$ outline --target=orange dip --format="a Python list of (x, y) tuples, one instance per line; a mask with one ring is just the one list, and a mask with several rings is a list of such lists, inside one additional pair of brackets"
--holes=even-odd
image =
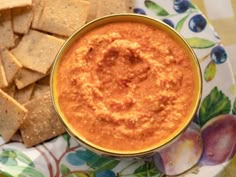
[(196, 75), (193, 63), (190, 58), (181, 45), (165, 32), (147, 25), (139, 23), (127, 22), (114, 22), (95, 29), (85, 34), (77, 41), (73, 45), (59, 63), (56, 77), (58, 102), (61, 111), (71, 125), (83, 138), (99, 147), (116, 151), (132, 151), (140, 150), (152, 147), (173, 135), (176, 130), (182, 126), (193, 106), (196, 81)]

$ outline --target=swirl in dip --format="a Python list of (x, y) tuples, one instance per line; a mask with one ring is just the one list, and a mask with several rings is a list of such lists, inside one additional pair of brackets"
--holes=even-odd
[(142, 23), (130, 22), (113, 22), (96, 28), (83, 35), (77, 40), (61, 59), (57, 67), (56, 80), (56, 92), (58, 104), (63, 115), (70, 125), (82, 139), (93, 144), (97, 147), (117, 152), (131, 152), (140, 151), (144, 149), (151, 149), (168, 140), (185, 125), (196, 101), (197, 76), (196, 71), (196, 67), (189, 54), (183, 46), (166, 32), (148, 25)]

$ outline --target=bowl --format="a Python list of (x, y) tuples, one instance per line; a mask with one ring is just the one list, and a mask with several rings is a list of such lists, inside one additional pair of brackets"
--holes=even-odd
[(52, 70), (50, 83), (51, 95), (54, 107), (66, 129), (80, 144), (97, 153), (117, 157), (141, 157), (149, 155), (159, 150), (174, 141), (188, 126), (198, 109), (202, 90), (202, 78), (199, 64), (195, 54), (184, 38), (172, 28), (161, 21), (140, 14), (114, 14), (97, 19), (86, 24), (71, 35), (66, 41), (57, 54)]

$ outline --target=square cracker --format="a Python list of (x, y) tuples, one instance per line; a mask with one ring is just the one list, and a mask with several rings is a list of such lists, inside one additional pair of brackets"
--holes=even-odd
[(96, 11), (98, 1), (96, 0), (89, 0), (90, 4), (88, 13), (87, 22), (88, 22), (95, 19), (97, 14), (97, 9)]
[(33, 14), (32, 7), (30, 6), (25, 6), (27, 7), (23, 7), (12, 9), (13, 28), (13, 31), (17, 33), (25, 34), (27, 33), (29, 29), (33, 18)]
[(5, 9), (7, 9), (12, 8), (25, 6), (30, 5), (32, 4), (32, 0), (2, 0), (0, 1), (1, 5), (0, 6), (0, 10)]
[(31, 98), (31, 96), (33, 92), (35, 84), (32, 84), (22, 89), (16, 89), (14, 96), (14, 99), (21, 104), (23, 104), (30, 100)]
[(45, 7), (44, 2), (44, 0), (33, 0), (32, 8), (33, 12), (33, 16), (32, 27), (38, 26), (37, 25), (38, 21), (43, 11), (44, 5)]
[(15, 83), (18, 89), (21, 89), (31, 84), (44, 77), (46, 75), (35, 71), (30, 70), (26, 68), (22, 68), (17, 74), (15, 78)]
[[(11, 18), (11, 14), (10, 10), (2, 10), (4, 11), (0, 11), (0, 44), (4, 46), (5, 47), (10, 48), (14, 46), (15, 45), (15, 41), (12, 25)], [(0, 5), (1, 7), (1, 3)]]
[(9, 96), (14, 97), (14, 96), (16, 89), (16, 85), (13, 83), (12, 83), (6, 87), (2, 88), (3, 91), (9, 95)]
[(70, 36), (74, 31), (80, 27), (85, 24), (87, 18), (89, 6), (89, 2), (88, 1), (80, 0), (41, 0), (40, 3), (36, 3), (37, 5), (34, 9), (34, 16), (33, 23), (32, 27), (40, 30), (65, 36)]
[(126, 8), (126, 12), (128, 13), (132, 13), (134, 8), (134, 0), (125, 0)]
[(125, 13), (129, 12), (129, 6), (128, 8), (130, 1), (130, 0), (115, 1), (113, 0), (99, 0), (97, 3), (97, 16), (95, 17), (101, 17), (107, 15), (118, 13)]
[(19, 128), (23, 122), (27, 114), (27, 110), (21, 105), (11, 97), (5, 93), (0, 89), (0, 103), (1, 107), (0, 112), (0, 133), (4, 139), (5, 141), (9, 141)]
[(34, 90), (33, 91), (31, 99), (32, 97), (32, 99), (39, 98), (46, 94), (48, 92), (50, 92), (50, 86), (49, 85), (35, 84)]
[(0, 56), (0, 88), (2, 88), (8, 86), (8, 84), (5, 73), (2, 61), (1, 54)]
[(50, 76), (52, 75), (49, 74), (47, 75), (41, 79), (37, 81), (37, 84), (44, 85), (48, 85), (49, 87), (50, 83)]
[(7, 82), (10, 84), (13, 80), (15, 76), (22, 66), (20, 62), (16, 59), (10, 51), (3, 47), (0, 47), (0, 54), (2, 58), (2, 62), (4, 67), (4, 69), (6, 76)]
[(44, 96), (30, 101), (23, 105), (28, 109), (29, 113), (24, 122), (20, 128), (20, 130), (24, 143), (26, 147), (30, 147), (52, 138), (61, 134), (65, 132), (65, 131), (64, 127), (59, 119), (57, 114), (54, 109), (49, 92), (47, 92)]
[(64, 42), (64, 40), (59, 39), (50, 35), (39, 32), (34, 30), (30, 30), (22, 39), (18, 46), (12, 50), (13, 55), (18, 59), (23, 66), (29, 69), (45, 74), (47, 73), (54, 61), (56, 55), (60, 48)]

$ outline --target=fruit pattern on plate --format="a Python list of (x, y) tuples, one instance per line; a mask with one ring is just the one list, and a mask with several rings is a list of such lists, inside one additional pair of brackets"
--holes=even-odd
[[(207, 170), (215, 166), (220, 165), (230, 160), (234, 155), (236, 151), (236, 101), (233, 96), (225, 88), (234, 83), (229, 68), (226, 52), (219, 38), (207, 21), (207, 20), (189, 0), (170, 0), (166, 1), (156, 0), (136, 0), (135, 3), (134, 13), (137, 13), (154, 17), (161, 20), (169, 25), (185, 37), (198, 56), (202, 71), (204, 84), (203, 89), (203, 95), (200, 107), (193, 121), (184, 133), (176, 139), (174, 143), (145, 159), (123, 160), (100, 156), (78, 145), (76, 141), (67, 134), (58, 137), (52, 140), (35, 147), (26, 149), (21, 143), (15, 142), (4, 144), (0, 138), (0, 173), (8, 177), (18, 176), (51, 177), (57, 176), (70, 177), (154, 177), (169, 175), (177, 175), (182, 174), (186, 176), (190, 173), (196, 176), (201, 176), (203, 167), (207, 166)], [(204, 174), (204, 176), (216, 176), (218, 168), (214, 174)], [(227, 77), (224, 82), (224, 77)], [(220, 75), (224, 73), (225, 76)]]

